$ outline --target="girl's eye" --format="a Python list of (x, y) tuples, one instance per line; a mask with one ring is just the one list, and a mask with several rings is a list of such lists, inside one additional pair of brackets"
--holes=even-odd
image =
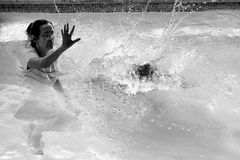
[(50, 33), (40, 35), (44, 38), (48, 38), (51, 37), (54, 33), (54, 32)]

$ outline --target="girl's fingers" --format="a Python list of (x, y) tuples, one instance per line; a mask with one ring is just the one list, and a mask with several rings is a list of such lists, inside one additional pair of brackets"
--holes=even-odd
[(74, 31), (75, 27), (75, 25), (74, 25), (70, 33), (70, 35), (72, 35)]
[(69, 30), (69, 24), (67, 22), (67, 34)]
[(66, 33), (66, 25), (64, 25), (64, 33)]
[(75, 43), (81, 40), (81, 38), (78, 38), (74, 40), (73, 43)]
[(64, 29), (63, 30), (61, 29), (62, 36), (63, 34), (67, 34), (72, 35), (75, 29), (75, 25), (74, 24), (69, 34), (68, 31), (69, 33), (69, 24), (67, 23), (68, 24), (64, 25)]

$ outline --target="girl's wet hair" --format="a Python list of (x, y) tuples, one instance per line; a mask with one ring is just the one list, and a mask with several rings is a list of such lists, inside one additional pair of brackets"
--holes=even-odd
[(29, 24), (29, 26), (27, 28), (26, 32), (31, 46), (36, 49), (36, 45), (35, 40), (39, 38), (40, 34), (40, 28), (41, 26), (49, 23), (53, 26), (53, 25), (50, 21), (43, 19), (39, 19), (41, 20), (37, 20)]

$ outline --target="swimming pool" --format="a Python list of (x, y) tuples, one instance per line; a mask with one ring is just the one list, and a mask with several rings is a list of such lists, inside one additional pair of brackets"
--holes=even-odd
[[(169, 20), (174, 23), (168, 23), (169, 13), (79, 13), (57, 14), (37, 13), (33, 14), (17, 13), (1, 13), (0, 36), (0, 99), (0, 131), (0, 159), (14, 159), (18, 160), (35, 159), (62, 159), (66, 160), (85, 159), (104, 160), (108, 159), (151, 160), (196, 160), (200, 159), (209, 160), (223, 160), (227, 159), (236, 160), (240, 158), (240, 129), (239, 124), (240, 116), (239, 99), (240, 93), (239, 76), (240, 58), (239, 54), (240, 30), (239, 11), (210, 11), (199, 13), (179, 13)], [(81, 37), (81, 41), (64, 53), (59, 62), (60, 77), (66, 92), (67, 100), (62, 99), (52, 89), (47, 89), (48, 92), (34, 92), (22, 86), (18, 76), (19, 72), (18, 66), (21, 61), (21, 54), (26, 51), (26, 41), (25, 30), (28, 24), (38, 18), (46, 18), (54, 23), (56, 31), (56, 45), (60, 44), (59, 30), (66, 22), (77, 25), (74, 37)], [(23, 131), (23, 127), (26, 121), (17, 120), (13, 115), (23, 103), (33, 99), (37, 105), (45, 101), (44, 105), (54, 106), (56, 110), (65, 112), (66, 107), (69, 111), (77, 113), (78, 123), (67, 126), (58, 131), (43, 132), (44, 149), (45, 155), (41, 157), (32, 155), (26, 144), (26, 137)], [(145, 63), (151, 61), (158, 67), (159, 75), (154, 82), (150, 81), (140, 81), (132, 78), (130, 73), (132, 65)]]

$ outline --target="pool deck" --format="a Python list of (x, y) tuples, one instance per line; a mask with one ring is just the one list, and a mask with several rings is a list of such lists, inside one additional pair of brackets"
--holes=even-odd
[[(171, 12), (173, 8), (174, 4), (174, 0), (54, 0), (0, 0), (0, 12), (45, 12), (54, 13), (59, 12), (64, 13), (87, 12), (140, 12), (144, 11), (149, 12)], [(182, 0), (183, 4), (186, 7), (181, 8), (181, 11), (187, 11), (185, 12), (194, 11), (220, 10), (227, 10), (240, 9), (240, 0)]]

